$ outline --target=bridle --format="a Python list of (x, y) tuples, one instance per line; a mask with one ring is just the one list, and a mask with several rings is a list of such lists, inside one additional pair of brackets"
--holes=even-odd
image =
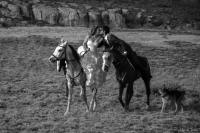
[[(62, 55), (65, 54), (65, 61), (69, 63), (69, 62), (73, 62), (77, 60), (75, 59), (67, 59), (66, 50), (65, 51), (64, 50), (60, 56), (60, 57), (64, 56)], [(57, 61), (60, 60), (58, 56), (57, 58), (53, 53), (52, 55)], [(66, 49), (66, 46), (68, 45), (63, 46), (59, 45), (56, 47), (62, 47), (60, 48)]]
[[(64, 56), (62, 55), (65, 54), (65, 60), (67, 63), (68, 65), (68, 63), (78, 61), (75, 59), (67, 59), (67, 57), (66, 50), (65, 50), (61, 53), (60, 57)], [(83, 71), (83, 70), (82, 66), (81, 69), (77, 75), (73, 77), (70, 76), (69, 78), (73, 81), (74, 81), (74, 79), (80, 76)], [(59, 57), (58, 57), (53, 54), (52, 55), (57, 61), (60, 60)], [(59, 45), (56, 47), (62, 47), (60, 48), (66, 49), (67, 45), (63, 46)], [(65, 68), (67, 69), (66, 66)]]

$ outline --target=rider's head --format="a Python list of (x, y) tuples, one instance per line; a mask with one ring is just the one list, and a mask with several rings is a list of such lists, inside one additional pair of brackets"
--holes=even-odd
[(95, 35), (99, 27), (100, 26), (96, 26), (92, 27), (92, 28), (89, 34), (91, 36)]
[(109, 27), (104, 25), (103, 27), (102, 25), (103, 34), (106, 35), (109, 33), (110, 33), (110, 28)]
[(90, 30), (89, 36), (95, 36), (101, 34), (103, 27), (104, 26), (98, 25), (93, 27), (92, 26), (91, 32)]

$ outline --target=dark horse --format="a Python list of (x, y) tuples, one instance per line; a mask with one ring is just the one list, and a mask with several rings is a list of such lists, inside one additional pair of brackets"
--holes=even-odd
[[(119, 84), (119, 100), (124, 109), (127, 111), (129, 110), (129, 104), (131, 99), (133, 95), (133, 87), (134, 81), (140, 78), (140, 76), (143, 80), (146, 88), (147, 101), (146, 103), (148, 109), (150, 105), (150, 92), (151, 94), (150, 87), (150, 78), (147, 76), (141, 74), (131, 63), (128, 58), (120, 53), (116, 50), (114, 49), (110, 49), (107, 45), (107, 47), (105, 46), (105, 51), (103, 55), (103, 63), (102, 67), (103, 71), (108, 71), (110, 67), (110, 66), (112, 62), (116, 70), (116, 77), (117, 81)], [(147, 72), (151, 73), (150, 72), (150, 67), (147, 58), (145, 57), (138, 56), (140, 63), (146, 67)], [(122, 97), (125, 86), (127, 89), (125, 96), (125, 103), (123, 102)], [(104, 46), (106, 43), (103, 43)], [(100, 45), (102, 45), (101, 43)]]

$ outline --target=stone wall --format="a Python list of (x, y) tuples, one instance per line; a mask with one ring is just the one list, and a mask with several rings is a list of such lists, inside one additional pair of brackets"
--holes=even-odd
[[(153, 27), (160, 27), (169, 29), (173, 28), (172, 19), (167, 15), (163, 17), (153, 15), (148, 13), (145, 9), (137, 8), (133, 6), (123, 7), (111, 7), (113, 6), (107, 7), (103, 7), (92, 6), (88, 4), (66, 3), (44, 3), (39, 0), (35, 0), (30, 2), (23, 2), (19, 0), (4, 0), (0, 2), (0, 27), (13, 26), (23, 26), (31, 24), (44, 25), (49, 25), (74, 26), (78, 26), (91, 27), (98, 24), (104, 24), (114, 28), (133, 28), (146, 26)], [(187, 23), (188, 27), (193, 24)]]

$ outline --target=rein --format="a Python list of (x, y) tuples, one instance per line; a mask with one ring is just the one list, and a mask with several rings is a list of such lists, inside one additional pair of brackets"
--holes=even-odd
[(69, 78), (73, 80), (80, 76), (83, 71), (83, 68), (81, 68), (81, 69), (77, 75), (73, 77), (70, 76)]

